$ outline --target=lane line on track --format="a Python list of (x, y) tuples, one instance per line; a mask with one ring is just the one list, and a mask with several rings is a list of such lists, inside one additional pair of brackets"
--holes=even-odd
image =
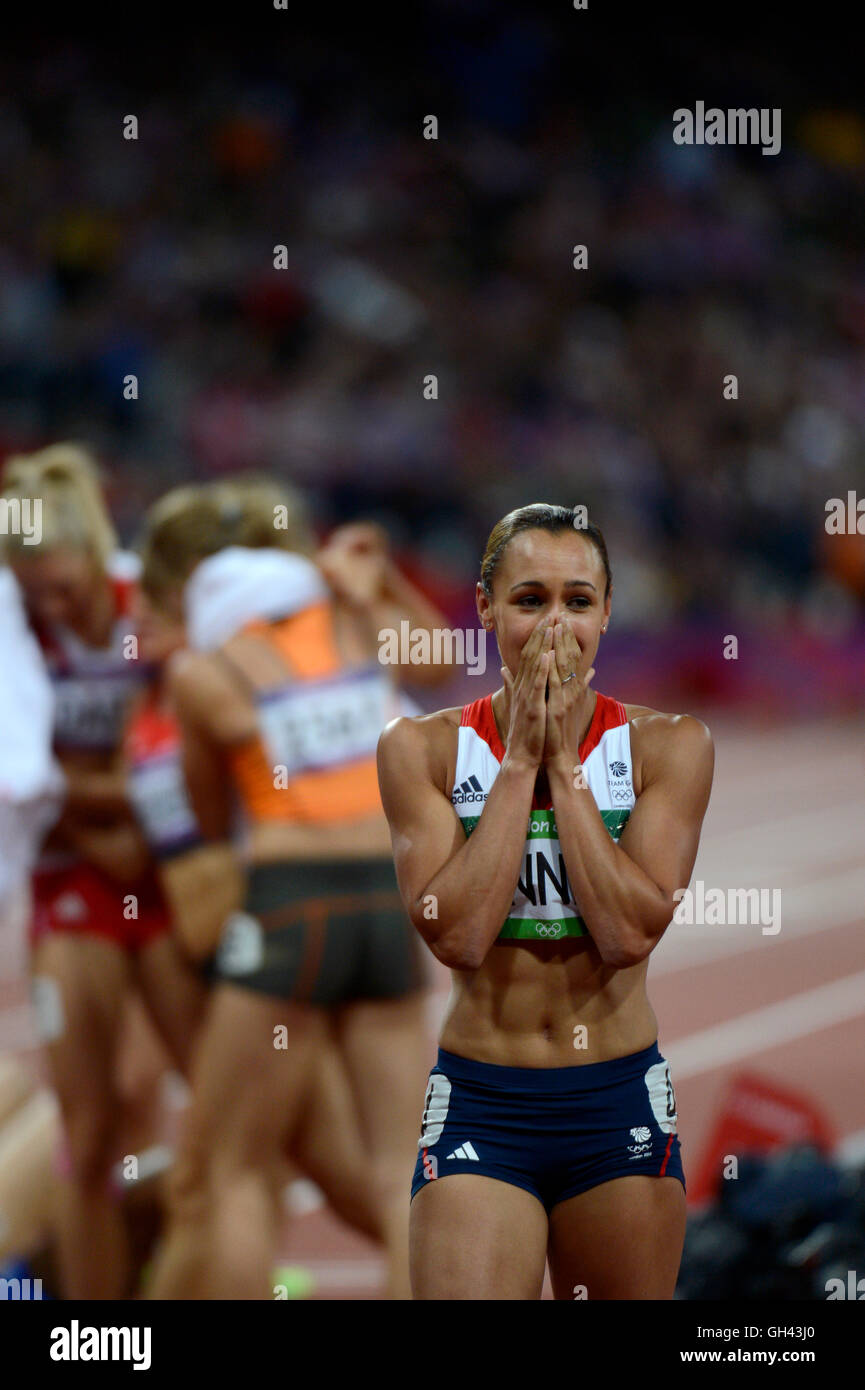
[(865, 869), (859, 868), (844, 874), (831, 876), (829, 880), (815, 881), (781, 897), (781, 930), (774, 936), (763, 934), (760, 924), (692, 925), (671, 923), (657, 947), (649, 966), (649, 979), (675, 974), (695, 966), (707, 965), (732, 955), (774, 946), (779, 951), (786, 942), (817, 935), (837, 928), (848, 927), (862, 921), (862, 904), (865, 899)]
[(856, 974), (815, 988), (672, 1042), (663, 1049), (675, 1079), (685, 1080), (758, 1055), (780, 1045), (865, 1015), (865, 970)]

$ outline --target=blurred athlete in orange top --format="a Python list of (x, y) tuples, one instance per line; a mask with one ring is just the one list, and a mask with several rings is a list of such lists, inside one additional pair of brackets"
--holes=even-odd
[[(212, 652), (184, 653), (174, 661), (169, 687), (183, 728), (185, 773), (192, 804), (203, 833), (216, 841), (228, 838), (237, 801), (245, 824), (247, 883), (244, 905), (226, 924), (215, 966), (218, 981), (195, 1068), (193, 1096), (173, 1185), (172, 1227), (153, 1282), (153, 1297), (266, 1298), (281, 1218), (271, 1175), (286, 1136), (295, 1130), (331, 1021), (336, 1029), (356, 1099), (389, 1257), (389, 1293), (408, 1297), (406, 1172), (414, 1154), (420, 1100), (412, 1092), (430, 1051), (424, 1024), (424, 966), (399, 901), (375, 768), (375, 742), (400, 701), (387, 669), (377, 662), (376, 636), (386, 608), (412, 612), (417, 626), (441, 617), (417, 595), (394, 584), (375, 528), (361, 528), (328, 548), (327, 569), (338, 594), (322, 589), (300, 610), (251, 623)], [(149, 549), (180, 579), (193, 571), (218, 498), (187, 489), (160, 502), (147, 528)], [(298, 549), (312, 555), (311, 542), (298, 521)], [(207, 560), (188, 589), (205, 587)]]
[[(212, 959), (226, 914), (239, 905), (243, 876), (232, 846), (205, 842), (188, 798), (183, 774), (181, 732), (164, 676), (171, 657), (185, 647), (187, 641), (182, 586), (170, 585), (146, 548), (141, 580), (136, 596), (135, 614), (141, 660), (153, 674), (150, 685), (134, 704), (123, 742), (132, 803), (157, 864), (160, 879), (170, 905), (173, 925), (187, 957), (198, 964), (203, 979), (212, 978)], [(381, 1224), (371, 1188), (353, 1098), (336, 1040), (326, 1039), (289, 1153), (319, 1188), (335, 1212), (349, 1224), (377, 1241), (381, 1236)], [(211, 495), (241, 502), (232, 530), (235, 540), (261, 539), (256, 529), (262, 511), (255, 486), (220, 484)], [(190, 1039), (201, 1024), (201, 1016), (185, 1014)]]

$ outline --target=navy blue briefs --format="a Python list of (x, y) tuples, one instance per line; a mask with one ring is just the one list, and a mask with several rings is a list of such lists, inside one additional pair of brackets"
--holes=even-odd
[(669, 1068), (655, 1041), (649, 1048), (622, 1058), (564, 1068), (517, 1068), (484, 1063), (439, 1050), (437, 1063), (429, 1075), (411, 1197), (431, 1182), (456, 1173), (474, 1173), (518, 1186), (534, 1194), (549, 1213), (558, 1203), (611, 1179), (633, 1175), (670, 1176), (685, 1184), (677, 1127), (676, 1104)]

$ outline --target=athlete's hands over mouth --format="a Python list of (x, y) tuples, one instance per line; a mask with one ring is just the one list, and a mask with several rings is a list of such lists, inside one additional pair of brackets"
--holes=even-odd
[(523, 647), (516, 676), (512, 677), (507, 667), (501, 669), (506, 695), (509, 726), (506, 742), (507, 753), (512, 761), (525, 763), (536, 768), (539, 764), (543, 755), (546, 721), (546, 700), (547, 680), (552, 654), (553, 633), (548, 617), (540, 620)]
[[(578, 764), (578, 737), (586, 723), (591, 705), (590, 683), (595, 674), (594, 667), (583, 673), (579, 670), (583, 657), (571, 628), (560, 619), (542, 618), (523, 647), (516, 677), (504, 666), (501, 671), (506, 693), (509, 723), (506, 745), (510, 758), (537, 766), (560, 760), (572, 769)], [(577, 673), (574, 680), (565, 679), (572, 671)]]
[[(595, 674), (595, 668), (581, 671), (580, 667), (586, 664), (571, 627), (557, 618), (554, 626), (553, 646), (548, 679), (548, 696), (546, 708), (546, 732), (543, 755), (545, 765), (560, 760), (571, 772), (579, 763), (579, 737), (587, 722), (592, 706), (590, 683)], [(575, 671), (576, 679), (565, 679)]]

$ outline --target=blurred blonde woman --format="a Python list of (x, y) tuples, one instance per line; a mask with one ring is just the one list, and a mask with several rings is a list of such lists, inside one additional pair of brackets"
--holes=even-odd
[[(3, 552), (21, 590), (33, 631), (39, 640), (54, 693), (53, 745), (65, 779), (64, 808), (45, 841), (33, 880), (32, 948), (36, 1012), (62, 1114), (65, 1143), (63, 1180), (57, 1184), (57, 1219), (62, 1291), (67, 1298), (119, 1298), (130, 1290), (129, 1249), (111, 1175), (129, 1108), (143, 1105), (148, 1088), (154, 1105), (158, 1078), (170, 1063), (185, 1065), (185, 1030), (178, 1025), (179, 1003), (198, 983), (178, 969), (168, 915), (128, 799), (120, 756), (121, 734), (128, 704), (144, 678), (135, 650), (131, 612), (138, 566), (134, 557), (119, 550), (91, 456), (75, 445), (61, 444), (6, 461), (2, 495), (13, 504), (41, 503), (41, 538), (33, 545), (24, 534), (2, 537)], [(133, 1027), (137, 1095), (125, 1094), (118, 1078), (118, 1043)], [(129, 991), (135, 982), (169, 1046), (170, 1058)]]

